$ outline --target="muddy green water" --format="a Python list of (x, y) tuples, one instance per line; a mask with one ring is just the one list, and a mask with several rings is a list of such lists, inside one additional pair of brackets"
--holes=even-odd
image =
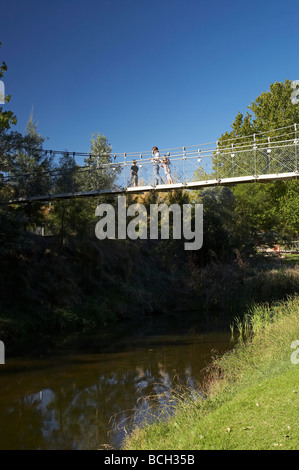
[(0, 449), (97, 449), (104, 445), (108, 445), (115, 449), (119, 449), (126, 434), (135, 423), (142, 424), (143, 420), (150, 419), (162, 409), (171, 411), (171, 392), (179, 383), (188, 387), (190, 393), (198, 390), (203, 369), (210, 361), (212, 356), (231, 348), (230, 335), (226, 333), (200, 333), (195, 329), (174, 334), (152, 330), (132, 333), (81, 335), (77, 338), (72, 336), (72, 341), (60, 344), (59, 350), (46, 355), (38, 350), (27, 357), (12, 357), (6, 352), (5, 365), (0, 365)]

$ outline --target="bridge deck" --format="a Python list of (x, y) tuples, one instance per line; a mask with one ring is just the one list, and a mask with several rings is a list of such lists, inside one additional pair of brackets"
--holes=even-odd
[(103, 189), (88, 191), (72, 192), (34, 196), (27, 198), (19, 198), (10, 200), (8, 204), (14, 204), (49, 201), (54, 200), (93, 197), (103, 195), (132, 194), (136, 194), (153, 191), (161, 192), (165, 192), (180, 189), (192, 190), (201, 189), (208, 187), (221, 186), (229, 186), (239, 184), (258, 182), (263, 183), (279, 180), (284, 180), (295, 179), (299, 177), (299, 171), (294, 172), (258, 175), (234, 177), (218, 179), (205, 180), (184, 183), (164, 184), (155, 186), (151, 185), (134, 187), (122, 187), (110, 189)]

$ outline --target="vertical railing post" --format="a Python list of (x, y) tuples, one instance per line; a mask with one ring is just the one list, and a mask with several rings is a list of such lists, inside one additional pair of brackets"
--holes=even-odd
[[(154, 178), (152, 174), (152, 177), (150, 181), (152, 182), (152, 187), (155, 187), (156, 185), (155, 176)], [(153, 149), (152, 151), (152, 156), (150, 160), (153, 161), (154, 153)], [(149, 183), (150, 185), (150, 182)]]
[[(201, 161), (201, 157), (200, 153), (201, 155), (201, 151), (202, 150), (198, 149), (198, 156), (197, 160), (200, 165)], [(201, 180), (202, 175), (199, 170), (199, 166), (198, 168), (198, 180)]]
[(231, 151), (232, 167), (232, 176), (234, 176), (234, 156), (235, 158), (234, 149), (234, 143), (232, 143), (231, 146), (232, 147)]
[(253, 147), (254, 151), (254, 176), (257, 176), (257, 163), (256, 159), (257, 157), (256, 148), (257, 150), (256, 141), (256, 134), (254, 133), (253, 135), (254, 143)]
[(267, 151), (268, 161), (268, 172), (270, 175), (270, 171), (271, 157), (271, 146), (270, 135), (268, 138), (268, 147)]
[(140, 170), (143, 166), (141, 162), (142, 160), (142, 154), (140, 154), (140, 159), (139, 168), (138, 175), (139, 173), (138, 179), (139, 183), (138, 184), (140, 185), (141, 176), (142, 170), (140, 172)]
[(219, 146), (219, 140), (217, 140), (216, 143), (216, 163), (215, 174), (216, 178), (214, 178), (218, 180), (220, 179), (219, 168), (219, 153), (220, 155)]
[(185, 177), (185, 162), (186, 158), (185, 145), (183, 148), (183, 180), (184, 184), (186, 182)]
[(127, 166), (126, 159), (126, 153), (124, 153), (124, 188), (128, 187), (127, 186), (126, 183), (126, 164)]
[[(82, 189), (80, 188), (81, 187), (77, 188), (75, 182), (75, 178), (72, 177), (72, 191), (78, 190)], [(73, 152), (72, 156), (74, 167), (75, 169), (76, 167), (76, 154), (77, 153)], [(74, 173), (78, 172), (77, 171), (76, 169)]]

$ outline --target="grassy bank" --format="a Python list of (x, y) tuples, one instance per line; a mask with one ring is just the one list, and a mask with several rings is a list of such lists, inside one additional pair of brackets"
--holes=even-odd
[[(238, 322), (238, 342), (234, 350), (214, 360), (206, 374), (201, 393), (205, 398), (190, 399), (187, 390), (184, 396), (174, 397), (177, 402), (175, 414), (140, 429), (135, 429), (125, 443), (124, 449), (176, 450), (219, 449), (246, 449), (250, 450), (261, 449), (298, 449), (299, 435), (298, 415), (299, 409), (299, 364), (292, 363), (291, 356), (295, 352), (295, 359), (299, 356), (291, 346), (292, 342), (299, 339), (299, 297), (295, 296), (272, 306), (262, 305), (254, 307), (243, 320)], [(244, 341), (244, 336), (249, 334), (251, 336)]]

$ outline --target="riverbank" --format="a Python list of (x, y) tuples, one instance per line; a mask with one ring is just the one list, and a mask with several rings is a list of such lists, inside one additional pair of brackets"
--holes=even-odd
[(226, 262), (215, 258), (205, 265), (196, 264), (190, 254), (184, 250), (180, 242), (175, 240), (134, 242), (127, 240), (108, 240), (82, 239), (72, 236), (62, 246), (56, 237), (42, 237), (26, 232), (15, 243), (4, 247), (0, 257), (1, 276), (0, 281), (0, 338), (14, 353), (29, 352), (34, 346), (34, 355), (39, 347), (42, 355), (56, 347), (56, 338), (70, 333), (96, 329), (101, 330), (110, 328), (117, 324), (131, 321), (143, 323), (157, 316), (168, 318), (171, 323), (189, 322), (208, 331), (228, 329), (229, 324), (236, 315), (240, 315), (250, 306), (257, 302), (280, 300), (299, 291), (299, 266), (296, 259), (284, 259), (276, 255), (255, 254), (245, 259), (236, 251), (236, 257)]
[(239, 337), (238, 342), (233, 350), (214, 360), (206, 374), (201, 392), (206, 398), (189, 399), (187, 390), (183, 396), (175, 397), (177, 403), (174, 415), (139, 429), (134, 430), (123, 446), (127, 450), (198, 450), (209, 449), (222, 450), (226, 449), (267, 450), (298, 450), (299, 434), (299, 427), (297, 418), (299, 409), (299, 346), (291, 347), (293, 342), (299, 339), (299, 296), (294, 296), (286, 301), (277, 303), (271, 307), (264, 305), (254, 307), (242, 321), (237, 322)]
[(48, 336), (54, 338), (58, 335), (79, 331), (102, 329), (120, 322), (135, 320), (142, 322), (144, 318), (154, 315), (187, 310), (191, 310), (190, 290), (185, 282), (178, 278), (176, 270), (165, 269), (161, 257), (150, 244), (139, 244), (124, 240), (105, 240), (101, 241), (72, 237), (62, 247), (56, 237), (41, 237), (27, 232), (19, 241), (0, 254), (0, 269), (3, 274), (0, 279), (0, 338), (7, 346), (14, 345), (19, 352), (20, 347), (47, 341)]

